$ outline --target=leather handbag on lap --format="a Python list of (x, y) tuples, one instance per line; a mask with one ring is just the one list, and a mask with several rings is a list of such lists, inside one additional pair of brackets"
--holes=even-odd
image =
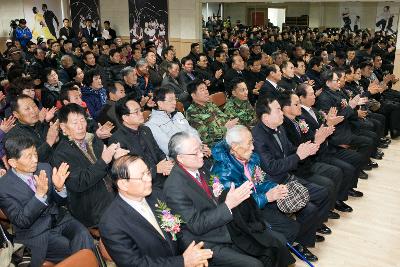
[(294, 175), (290, 175), (286, 183), (285, 183), (288, 189), (288, 195), (283, 199), (277, 200), (277, 205), (280, 210), (285, 213), (292, 213), (296, 212), (305, 207), (308, 202), (310, 198), (309, 193), (306, 187), (299, 183)]

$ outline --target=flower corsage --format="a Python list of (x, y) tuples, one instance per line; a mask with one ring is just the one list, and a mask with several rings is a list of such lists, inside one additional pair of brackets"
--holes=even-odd
[(214, 175), (211, 175), (210, 181), (209, 183), (210, 187), (212, 187), (213, 194), (217, 199), (220, 196), (224, 189), (224, 187), (221, 183), (218, 177)]
[(175, 215), (171, 214), (171, 209), (167, 206), (165, 202), (158, 200), (156, 206), (158, 214), (158, 218), (160, 219), (161, 223), (160, 227), (166, 232), (170, 232), (173, 242), (177, 240), (176, 234), (180, 232), (181, 229), (180, 226), (183, 222), (180, 215)]
[(306, 123), (304, 119), (300, 119), (298, 122), (298, 125), (302, 133), (307, 133), (309, 129), (309, 127), (307, 123)]
[(252, 180), (254, 184), (260, 184), (264, 182), (265, 176), (265, 172), (258, 166), (256, 166), (254, 170)]

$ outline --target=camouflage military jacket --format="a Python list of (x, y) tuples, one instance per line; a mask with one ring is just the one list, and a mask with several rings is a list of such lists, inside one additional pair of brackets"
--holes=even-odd
[(224, 107), (224, 112), (228, 117), (230, 119), (238, 118), (239, 120), (239, 124), (249, 127), (254, 125), (256, 122), (256, 114), (254, 109), (251, 105), (249, 101), (242, 101), (235, 97), (231, 97), (227, 102)]
[(189, 107), (186, 112), (186, 117), (190, 125), (197, 130), (199, 134), (202, 141), (210, 147), (211, 147), (217, 142), (223, 139), (226, 132), (225, 124), (229, 119), (214, 103), (208, 102), (204, 107), (193, 102)]

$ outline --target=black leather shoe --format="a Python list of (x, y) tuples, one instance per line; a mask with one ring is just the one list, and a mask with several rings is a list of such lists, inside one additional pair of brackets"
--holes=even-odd
[(304, 246), (300, 244), (298, 244), (293, 247), (302, 254), (308, 261), (313, 262), (318, 261), (318, 260), (317, 256), (316, 256)]
[(363, 193), (354, 189), (350, 189), (348, 192), (348, 195), (354, 197), (362, 197), (363, 195)]
[(386, 143), (381, 142), (381, 143), (378, 144), (378, 148), (379, 148), (383, 149), (388, 148), (388, 144)]
[(390, 138), (384, 137), (383, 136), (380, 140), (380, 142), (383, 142), (389, 145), (391, 142)]
[(378, 168), (379, 167), (378, 163), (371, 161), (370, 160), (369, 165), (373, 168)]
[(340, 217), (341, 216), (337, 213), (333, 211), (329, 211), (328, 215), (328, 219), (339, 219)]
[(320, 235), (316, 235), (316, 237), (315, 242), (319, 243), (325, 241), (325, 237)]
[(335, 209), (342, 212), (351, 212), (353, 211), (352, 207), (351, 207), (344, 202), (339, 200), (337, 200), (335, 204)]
[(359, 175), (360, 180), (361, 179), (365, 179), (364, 180), (368, 179), (368, 175), (369, 174), (365, 173), (366, 172), (362, 170)]
[(332, 233), (331, 229), (324, 224), (322, 224), (320, 228), (317, 229), (317, 233), (324, 234), (330, 234)]
[(384, 154), (382, 151), (378, 151), (372, 155), (371, 154), (371, 158), (377, 159), (380, 160), (383, 158)]
[(363, 171), (367, 171), (372, 170), (372, 166), (371, 166), (368, 164), (363, 167)]

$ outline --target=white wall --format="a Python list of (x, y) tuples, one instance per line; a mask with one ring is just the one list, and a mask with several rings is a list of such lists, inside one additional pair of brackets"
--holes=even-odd
[(280, 28), (282, 28), (282, 24), (285, 23), (285, 9), (283, 8), (268, 8), (268, 18), (272, 24), (279, 27)]
[(128, 0), (100, 0), (100, 9), (101, 23), (108, 19), (111, 23), (111, 27), (116, 30), (118, 36), (129, 36), (129, 5)]
[[(213, 16), (213, 14), (218, 15), (219, 3), (208, 3), (208, 17), (209, 17)], [(205, 21), (207, 21), (207, 3), (203, 3), (202, 6), (202, 15)], [(221, 16), (221, 12), (220, 10), (220, 14)]]

